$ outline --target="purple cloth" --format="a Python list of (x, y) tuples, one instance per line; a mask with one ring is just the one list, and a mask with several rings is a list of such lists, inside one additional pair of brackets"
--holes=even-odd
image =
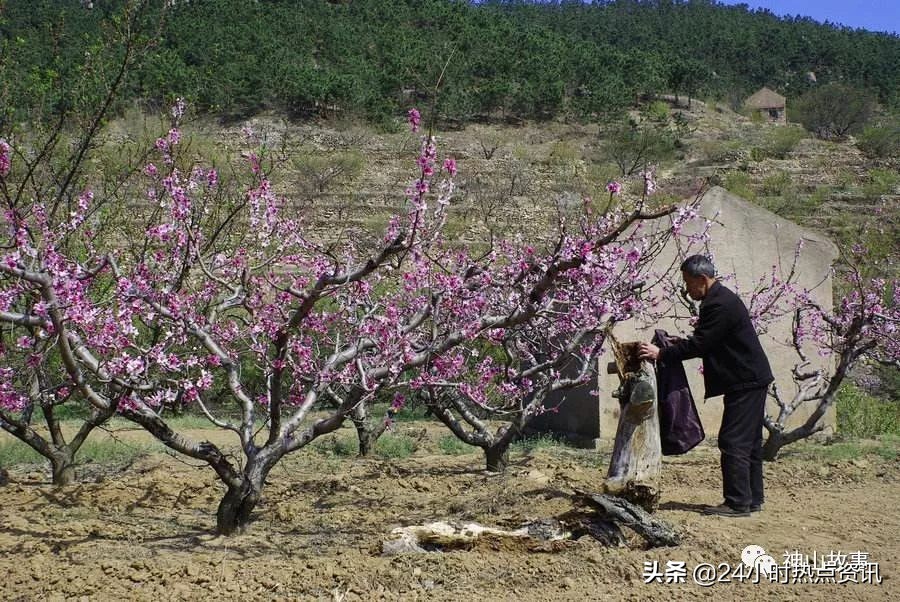
[[(692, 395), (684, 368), (681, 361), (657, 361), (657, 391), (659, 412), (661, 447), (663, 455), (677, 455), (685, 453), (701, 442), (706, 436)], [(670, 346), (677, 338), (671, 337), (663, 330), (656, 330), (652, 342), (661, 349)]]

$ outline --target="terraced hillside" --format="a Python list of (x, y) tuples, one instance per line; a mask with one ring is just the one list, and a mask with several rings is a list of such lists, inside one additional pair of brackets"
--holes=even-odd
[[(826, 233), (840, 243), (856, 243), (863, 232), (876, 236), (881, 256), (900, 255), (900, 158), (877, 160), (866, 158), (851, 141), (833, 142), (815, 139), (798, 127), (757, 123), (723, 106), (693, 101), (688, 110), (682, 97), (680, 106), (669, 101), (667, 110), (681, 120), (675, 155), (656, 166), (661, 201), (689, 197), (706, 178), (749, 200), (801, 224)], [(606, 201), (605, 183), (621, 176), (607, 148), (610, 130), (595, 124), (551, 122), (518, 125), (476, 124), (459, 129), (435, 131), (440, 156), (455, 156), (459, 166), (450, 229), (462, 244), (479, 244), (488, 240), (491, 232), (520, 233), (536, 239), (555, 225), (559, 212), (579, 207), (585, 197)], [(375, 235), (391, 215), (404, 207), (404, 190), (416, 175), (415, 159), (420, 139), (400, 124), (391, 132), (352, 122), (295, 123), (277, 115), (266, 115), (228, 126), (196, 121), (187, 129), (194, 139), (226, 158), (237, 159), (245, 145), (243, 130), (251, 128), (257, 141), (265, 146), (274, 169), (273, 181), (322, 240)], [(896, 264), (882, 266), (882, 270), (896, 271)]]

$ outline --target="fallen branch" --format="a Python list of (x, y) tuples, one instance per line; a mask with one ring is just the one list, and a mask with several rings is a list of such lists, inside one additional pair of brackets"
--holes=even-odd
[(606, 518), (617, 521), (632, 529), (643, 537), (651, 547), (675, 546), (680, 544), (680, 538), (673, 527), (667, 523), (653, 517), (639, 506), (619, 497), (582, 491), (576, 489), (575, 492), (582, 500), (599, 509)]

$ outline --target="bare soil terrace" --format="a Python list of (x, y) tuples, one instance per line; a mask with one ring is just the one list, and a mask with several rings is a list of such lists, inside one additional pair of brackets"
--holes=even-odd
[[(87, 463), (80, 471), (81, 483), (66, 489), (53, 489), (46, 473), (34, 466), (10, 467), (10, 484), (0, 488), (0, 598), (8, 600), (661, 600), (900, 600), (900, 465), (895, 454), (864, 453), (855, 459), (842, 459), (810, 445), (791, 450), (779, 462), (766, 464), (767, 500), (763, 513), (740, 519), (703, 516), (698, 511), (700, 505), (719, 502), (718, 450), (706, 444), (684, 456), (665, 460), (660, 517), (676, 525), (684, 540), (680, 547), (645, 550), (636, 535), (628, 548), (608, 549), (586, 536), (551, 554), (493, 548), (382, 557), (381, 545), (393, 527), (446, 520), (512, 528), (534, 519), (560, 516), (573, 509), (572, 488), (599, 491), (609, 459), (609, 448), (595, 452), (545, 444), (518, 447), (506, 475), (484, 473), (481, 453), (442, 454), (438, 443), (447, 433), (429, 422), (400, 423), (398, 433), (417, 440), (417, 451), (406, 458), (358, 458), (335, 455), (324, 445), (293, 454), (273, 471), (255, 520), (246, 533), (229, 538), (211, 536), (220, 489), (210, 469), (196, 468), (163, 453), (150, 453), (123, 467)], [(694, 583), (690, 571), (700, 563), (739, 565), (741, 549), (750, 544), (760, 545), (781, 563), (784, 553), (866, 552), (879, 567), (881, 585), (853, 584), (717, 583), (707, 588)], [(643, 583), (644, 562), (685, 561), (689, 573), (685, 584)], [(118, 432), (119, 439), (142, 440), (144, 432)], [(217, 437), (220, 433), (195, 431), (191, 435)]]

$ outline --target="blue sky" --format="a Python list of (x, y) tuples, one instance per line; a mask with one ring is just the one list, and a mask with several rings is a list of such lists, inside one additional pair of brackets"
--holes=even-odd
[(722, 3), (730, 5), (746, 4), (752, 8), (764, 8), (779, 16), (808, 16), (819, 22), (829, 21), (855, 28), (895, 33), (900, 33), (900, 0), (732, 0), (718, 0)]

